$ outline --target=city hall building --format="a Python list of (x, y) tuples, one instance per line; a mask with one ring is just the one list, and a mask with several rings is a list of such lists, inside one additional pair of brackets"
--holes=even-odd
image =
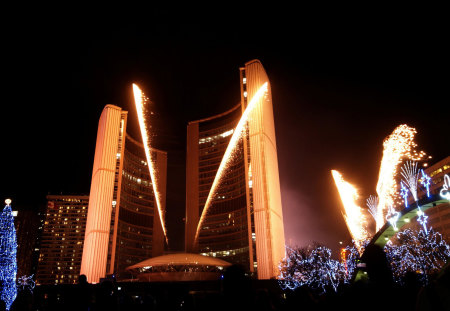
[[(261, 63), (257, 59), (247, 63), (239, 70), (241, 102), (224, 113), (188, 123), (187, 130), (186, 194), (186, 215), (185, 242), (186, 252), (193, 253), (219, 258), (231, 263), (242, 265), (259, 279), (269, 279), (279, 276), (278, 265), (285, 255), (285, 244), (275, 131), (271, 93), (269, 79)], [(255, 107), (249, 114), (244, 131), (240, 133), (241, 137), (235, 147), (228, 165), (210, 204), (205, 211), (205, 205), (219, 167), (234, 131), (247, 106), (258, 91), (266, 82), (268, 86), (264, 96), (258, 97)]]
[[(119, 280), (129, 279), (130, 275), (125, 268), (149, 258), (163, 254), (164, 246), (164, 235), (160, 217), (156, 202), (143, 144), (126, 133), (127, 119), (127, 112), (116, 106), (106, 105), (102, 113), (99, 122), (95, 152), (84, 241), (80, 273), (87, 276), (88, 282), (97, 283), (108, 275), (113, 275)], [(158, 171), (158, 186), (162, 208), (165, 209), (165, 199), (167, 167), (167, 154), (163, 151), (151, 149), (152, 157), (154, 161), (153, 165)]]

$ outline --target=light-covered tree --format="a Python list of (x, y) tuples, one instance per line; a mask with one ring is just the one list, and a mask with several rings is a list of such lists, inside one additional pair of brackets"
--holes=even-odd
[(17, 269), (17, 263), (16, 258), (17, 250), (16, 233), (14, 225), (14, 221), (10, 204), (10, 200), (6, 200), (6, 205), (1, 214), (0, 215), (0, 299), (4, 301), (7, 310), (9, 310), (17, 295), (16, 279)]
[(429, 281), (429, 277), (433, 274), (439, 271), (450, 257), (450, 247), (445, 241), (440, 233), (431, 228), (426, 231), (422, 229), (418, 231), (416, 230), (407, 229), (398, 233), (395, 238), (386, 245), (385, 250), (390, 261), (391, 265), (396, 281), (400, 282), (407, 272), (417, 272), (421, 277), (421, 281), (426, 285)]

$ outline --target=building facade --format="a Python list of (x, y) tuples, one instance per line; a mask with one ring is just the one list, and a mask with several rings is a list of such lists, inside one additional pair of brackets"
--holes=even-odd
[[(428, 217), (428, 225), (432, 227), (436, 231), (442, 234), (445, 240), (450, 244), (450, 202), (444, 202), (426, 210), (425, 213)], [(441, 200), (440, 193), (444, 184), (444, 175), (450, 176), (450, 155), (436, 163), (425, 169), (424, 170), (427, 175), (431, 178), (430, 189), (430, 194)], [(419, 200), (426, 197), (426, 191), (423, 189), (419, 189), (418, 194)]]
[(87, 214), (89, 200), (89, 196), (73, 195), (47, 195), (47, 209), (41, 235), (40, 242), (39, 256), (36, 275), (36, 284), (73, 284), (77, 283), (80, 270)]
[(14, 221), (17, 239), (17, 268), (18, 266), (17, 275), (18, 277), (34, 275), (36, 274), (37, 262), (37, 257), (40, 245), (40, 238), (43, 221), (40, 224), (40, 211), (38, 214), (35, 210), (28, 208), (21, 208), (18, 210), (13, 210)]
[[(187, 129), (186, 211), (185, 245), (187, 252), (198, 252), (205, 255), (221, 258), (229, 262), (244, 265), (260, 279), (275, 278), (279, 274), (278, 265), (285, 255), (285, 244), (274, 121), (269, 79), (259, 60), (252, 60), (240, 69), (241, 102), (230, 110), (219, 115), (189, 123)], [(265, 94), (261, 97), (247, 119), (246, 126), (237, 144), (209, 208), (204, 212), (205, 204), (218, 169), (236, 126), (252, 98), (265, 83), (269, 85)], [(204, 213), (204, 220), (200, 221)]]
[[(116, 106), (107, 105), (103, 111), (99, 122), (91, 185), (89, 208), (87, 220), (81, 269), (80, 273), (86, 275), (89, 282), (97, 283), (108, 275), (113, 275), (118, 279), (127, 279), (130, 274), (124, 268), (154, 256), (161, 255), (164, 249), (164, 235), (153, 192), (143, 144), (134, 139), (126, 133), (127, 112)], [(158, 187), (163, 208), (165, 208), (165, 198), (167, 163), (167, 153), (159, 150), (152, 149), (154, 165), (158, 171)]]

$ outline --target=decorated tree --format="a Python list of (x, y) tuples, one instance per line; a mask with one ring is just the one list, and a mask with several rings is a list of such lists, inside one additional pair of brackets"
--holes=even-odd
[(431, 228), (427, 230), (421, 229), (420, 231), (407, 229), (398, 233), (394, 239), (385, 246), (385, 251), (391, 263), (392, 270), (397, 282), (401, 282), (407, 272), (414, 272), (419, 274), (421, 281), (426, 285), (429, 281), (429, 277), (433, 274), (439, 271), (450, 257), (450, 248), (443, 238), (441, 234)]
[(7, 310), (9, 310), (17, 295), (16, 281), (17, 265), (16, 259), (17, 247), (15, 227), (10, 204), (11, 200), (6, 200), (6, 205), (5, 207), (0, 215), (0, 299), (4, 301)]
[(280, 263), (280, 272), (279, 283), (282, 288), (294, 289), (300, 286), (306, 286), (314, 290), (325, 293), (328, 288), (333, 288), (336, 292), (339, 284), (349, 281), (344, 267), (345, 266), (338, 261), (331, 258), (331, 250), (323, 246), (316, 246), (311, 249), (303, 248), (288, 248), (286, 258)]

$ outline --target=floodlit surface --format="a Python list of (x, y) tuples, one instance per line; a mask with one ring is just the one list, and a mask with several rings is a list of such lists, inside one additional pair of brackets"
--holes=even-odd
[(416, 133), (415, 129), (404, 124), (402, 124), (395, 129), (392, 134), (385, 139), (383, 143), (383, 154), (381, 162), (378, 181), (376, 189), (378, 194), (379, 200), (376, 223), (376, 228), (377, 232), (385, 223), (385, 216), (389, 205), (395, 206), (398, 195), (396, 178), (398, 173), (398, 166), (404, 159), (408, 159), (418, 161), (426, 154), (422, 151), (418, 152), (415, 149), (417, 145), (414, 141), (414, 137)]
[(151, 155), (151, 144), (150, 137), (148, 133), (149, 128), (146, 124), (144, 116), (145, 112), (145, 106), (149, 101), (145, 95), (137, 85), (133, 83), (133, 90), (140, 129), (143, 141), (144, 148), (152, 183), (153, 190), (156, 201), (157, 207), (159, 212), (159, 216), (164, 235), (167, 242), (167, 235), (166, 231), (163, 211), (162, 209), (160, 191), (159, 193), (158, 186), (157, 173), (154, 167), (154, 162)]
[(268, 85), (266, 81), (259, 89), (255, 94), (249, 103), (237, 125), (234, 131), (221, 162), (212, 185), (209, 193), (201, 216), (198, 224), (195, 237), (195, 242), (199, 238), (200, 230), (207, 214), (209, 208), (215, 196), (220, 182), (226, 171), (226, 169), (229, 164), (230, 163), (239, 141), (241, 137), (250, 112), (254, 109), (259, 100), (267, 91)]
[(343, 215), (350, 233), (352, 237), (359, 252), (361, 252), (362, 243), (370, 237), (365, 227), (367, 224), (366, 218), (363, 212), (361, 207), (357, 205), (356, 201), (358, 198), (357, 190), (353, 185), (345, 181), (340, 173), (335, 170), (331, 170), (333, 177), (344, 207)]

